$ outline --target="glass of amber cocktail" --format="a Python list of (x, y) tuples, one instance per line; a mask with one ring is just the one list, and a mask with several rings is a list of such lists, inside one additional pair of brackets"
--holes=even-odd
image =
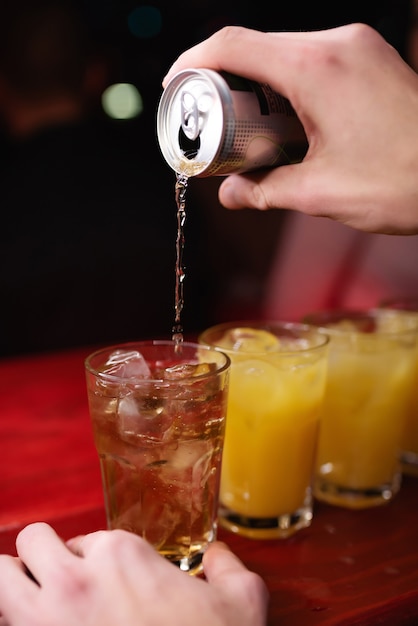
[(314, 485), (314, 495), (322, 501), (350, 508), (364, 508), (386, 503), (399, 491), (401, 480), (400, 458), (402, 447), (402, 439), (415, 378), (417, 333), (416, 323), (412, 316), (395, 311), (378, 309), (365, 311), (330, 311), (311, 313), (304, 320), (318, 326), (330, 336), (329, 371), (316, 462)]
[(309, 525), (312, 519), (312, 500), (311, 485), (321, 409), (326, 381), (328, 337), (315, 328), (293, 323), (244, 321), (217, 325), (204, 331), (198, 339), (204, 344), (218, 347), (231, 358), (231, 369), (226, 431), (221, 480), (219, 521), (222, 526), (236, 533), (255, 539), (284, 538)]
[(216, 538), (219, 485), (224, 435), (230, 360), (220, 352), (193, 343), (166, 341), (145, 341), (105, 348), (90, 355), (85, 361), (89, 407), (95, 442), (101, 466), (108, 529), (126, 529), (143, 537), (168, 559), (190, 574), (200, 574), (202, 556), (208, 544)]

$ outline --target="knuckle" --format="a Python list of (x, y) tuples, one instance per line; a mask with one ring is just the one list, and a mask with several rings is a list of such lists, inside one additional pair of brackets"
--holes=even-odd
[(228, 46), (229, 42), (233, 42), (235, 43), (237, 39), (241, 38), (247, 31), (242, 27), (228, 25), (223, 27), (214, 34), (214, 38), (219, 39), (219, 46)]

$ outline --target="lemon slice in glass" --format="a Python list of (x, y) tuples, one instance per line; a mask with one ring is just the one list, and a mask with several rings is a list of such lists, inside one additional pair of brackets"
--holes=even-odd
[(274, 334), (262, 329), (256, 329), (248, 327), (239, 327), (234, 329), (227, 331), (223, 337), (218, 341), (218, 346), (227, 350), (232, 350), (238, 352), (244, 352), (261, 353), (277, 351), (280, 349), (280, 340)]

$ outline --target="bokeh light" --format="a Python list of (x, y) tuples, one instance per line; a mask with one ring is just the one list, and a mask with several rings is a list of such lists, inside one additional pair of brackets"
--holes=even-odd
[(129, 30), (135, 37), (142, 38), (152, 38), (160, 33), (162, 24), (162, 18), (160, 10), (156, 7), (149, 5), (144, 5), (135, 8), (128, 14), (128, 26)]
[(102, 106), (106, 114), (113, 119), (125, 120), (137, 117), (143, 112), (143, 101), (141, 95), (136, 87), (129, 83), (118, 83), (110, 86), (106, 89), (102, 95)]

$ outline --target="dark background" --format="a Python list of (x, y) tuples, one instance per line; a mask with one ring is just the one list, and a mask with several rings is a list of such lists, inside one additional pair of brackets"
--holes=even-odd
[[(152, 7), (159, 9), (160, 27), (157, 33), (134, 34), (128, 24), (133, 11), (142, 5), (131, 0), (73, 0), (86, 30), (86, 52), (104, 60), (108, 69), (107, 84), (119, 81), (134, 83), (143, 97), (144, 111), (136, 120), (114, 121), (106, 117), (97, 99), (82, 122), (51, 125), (23, 140), (11, 137), (3, 120), (0, 142), (0, 194), (2, 223), (0, 227), (0, 356), (152, 337), (170, 336), (174, 317), (174, 269), (176, 226), (174, 195), (175, 176), (160, 156), (155, 134), (155, 117), (163, 77), (172, 62), (184, 50), (225, 25), (240, 25), (262, 30), (306, 30), (326, 28), (360, 20), (377, 28), (404, 55), (405, 32), (409, 21), (409, 3), (403, 1), (350, 3), (304, 2), (153, 2)], [(190, 180), (187, 199), (185, 306), (182, 319), (186, 335), (194, 335), (208, 325), (220, 321), (257, 316), (263, 282), (286, 212), (227, 212), (217, 204), (217, 180)], [(12, 39), (9, 16), (36, 10), (39, 1), (0, 0), (0, 43)], [(7, 52), (6, 45), (0, 46), (0, 63)], [(19, 46), (12, 53), (19, 58)]]

